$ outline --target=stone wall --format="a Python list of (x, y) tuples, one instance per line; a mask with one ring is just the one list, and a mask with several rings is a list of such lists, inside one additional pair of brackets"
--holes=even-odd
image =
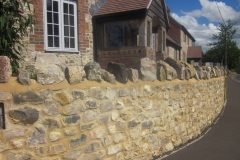
[[(5, 91), (0, 91), (0, 103), (4, 103), (6, 129), (0, 130), (0, 159), (5, 160), (58, 160), (62, 159), (73, 160), (102, 159), (107, 160), (128, 159), (133, 160), (150, 159), (155, 155), (161, 155), (174, 149), (194, 139), (210, 126), (223, 109), (224, 103), (224, 76), (199, 81), (195, 80), (183, 81), (177, 80), (166, 82), (154, 81), (156, 82), (147, 82), (129, 83), (125, 85), (113, 85), (103, 86), (89, 81), (81, 83), (70, 89), (63, 88), (57, 89), (43, 89), (33, 90), (30, 86), (26, 86), (25, 91), (20, 93), (13, 93)], [(80, 86), (92, 86), (90, 87), (78, 87)]]

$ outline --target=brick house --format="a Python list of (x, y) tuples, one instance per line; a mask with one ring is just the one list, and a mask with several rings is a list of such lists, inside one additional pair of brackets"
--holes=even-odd
[(100, 63), (101, 67), (105, 68), (110, 61), (114, 62), (123, 63), (128, 67), (133, 67), (137, 60), (144, 57), (147, 57), (153, 60), (158, 60), (161, 53), (165, 52), (166, 47), (166, 35), (169, 25), (166, 9), (165, 0), (122, 0), (120, 1), (106, 0), (106, 2), (92, 13), (93, 19), (94, 41), (94, 60)]
[(192, 65), (195, 66), (201, 66), (202, 64), (203, 53), (202, 48), (201, 46), (191, 46), (193, 47), (189, 47), (187, 57), (187, 62)]
[[(170, 8), (167, 9), (170, 26), (170, 29), (168, 30), (167, 45), (167, 55), (163, 56), (166, 57), (168, 56), (176, 60), (179, 60), (187, 62), (187, 56), (189, 48), (195, 46), (195, 41), (196, 41), (193, 36), (189, 33), (187, 29), (173, 18), (171, 15), (171, 13)], [(175, 45), (172, 44), (175, 43)]]

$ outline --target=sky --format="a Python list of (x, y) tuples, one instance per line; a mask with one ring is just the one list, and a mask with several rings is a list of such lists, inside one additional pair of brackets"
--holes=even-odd
[[(223, 21), (219, 12), (220, 11), (225, 22), (230, 19), (232, 22), (236, 22), (236, 28), (239, 28), (234, 40), (238, 41), (238, 45), (240, 48), (240, 0), (215, 0), (217, 1), (211, 0), (165, 0), (166, 4), (171, 10), (172, 17), (182, 24), (196, 40), (195, 45), (198, 46), (202, 46), (204, 53), (209, 49), (208, 43), (212, 42), (212, 35), (217, 33), (217, 28), (219, 25), (219, 23), (223, 23)], [(219, 6), (219, 10), (218, 9)]]

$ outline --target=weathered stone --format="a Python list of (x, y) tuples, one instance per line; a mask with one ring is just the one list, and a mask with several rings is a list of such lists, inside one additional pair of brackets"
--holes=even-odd
[(121, 145), (119, 144), (117, 145), (113, 145), (108, 147), (107, 149), (108, 155), (113, 155), (121, 151)]
[(128, 88), (121, 88), (119, 91), (119, 96), (121, 97), (125, 97), (129, 96), (129, 92)]
[(21, 84), (26, 85), (31, 85), (30, 74), (30, 72), (26, 70), (19, 69), (18, 72), (18, 80)]
[(84, 105), (83, 105), (81, 100), (77, 101), (75, 101), (72, 103), (68, 105), (63, 107), (62, 112), (64, 115), (74, 115), (84, 111), (85, 110)]
[(0, 101), (12, 100), (10, 99), (12, 99), (12, 95), (8, 93), (0, 91)]
[(81, 130), (88, 130), (92, 129), (95, 125), (94, 123), (90, 123), (92, 124), (82, 125), (81, 128), (80, 126)]
[(128, 76), (125, 65), (120, 63), (117, 63), (112, 62), (108, 63), (107, 67), (107, 71), (112, 74), (114, 75), (116, 80), (121, 83), (126, 84), (128, 80)]
[(32, 124), (36, 122), (39, 118), (39, 112), (35, 109), (28, 107), (23, 107), (25, 108), (21, 108), (17, 110), (13, 110), (9, 111), (9, 116), (17, 123), (21, 123), (25, 125), (30, 124)]
[(33, 155), (29, 153), (23, 152), (17, 153), (13, 152), (9, 152), (8, 154), (7, 152), (7, 160), (31, 160), (33, 157)]
[(123, 122), (119, 121), (118, 121), (116, 125), (118, 131), (125, 131), (127, 127), (127, 124)]
[(158, 68), (157, 69), (157, 76), (158, 80), (162, 81), (167, 80), (171, 81), (172, 80), (176, 79), (177, 77), (177, 75), (176, 70), (167, 63), (161, 60), (156, 63)]
[(83, 67), (81, 66), (68, 66), (65, 71), (65, 76), (67, 80), (69, 83), (70, 84), (75, 84), (83, 82), (84, 78), (86, 75)]
[(12, 145), (14, 147), (18, 149), (22, 148), (24, 146), (24, 142), (26, 142), (22, 139), (18, 139), (16, 140), (10, 140), (10, 142)]
[(113, 121), (117, 120), (118, 119), (120, 115), (118, 111), (114, 111), (111, 113), (111, 117)]
[(107, 87), (106, 94), (106, 98), (109, 99), (114, 100), (117, 96), (117, 90), (116, 89)]
[[(65, 65), (61, 60), (56, 54), (47, 54), (37, 53), (36, 58), (36, 62), (42, 62), (46, 64), (50, 64), (48, 63), (55, 64), (61, 66), (61, 65), (63, 66)], [(63, 69), (65, 69), (64, 66)]]
[(11, 139), (25, 136), (27, 132), (27, 129), (19, 129), (15, 128), (17, 129), (6, 130), (5, 129), (2, 133), (3, 138), (6, 140), (7, 140)]
[(114, 134), (113, 138), (115, 143), (118, 143), (126, 141), (128, 137), (127, 136), (125, 133), (117, 133), (115, 134)]
[(47, 119), (43, 120), (43, 125), (47, 127), (47, 128), (51, 130), (52, 129), (56, 128), (60, 128), (60, 124), (59, 121), (52, 119)]
[(115, 76), (112, 74), (104, 70), (101, 70), (101, 77), (103, 80), (112, 84), (116, 84)]
[(117, 101), (116, 105), (114, 106), (119, 110), (123, 109), (124, 105), (124, 103), (120, 101)]
[(174, 148), (173, 144), (171, 142), (165, 145), (166, 152), (167, 151), (172, 151)]
[(107, 133), (106, 129), (102, 127), (97, 127), (99, 128), (94, 128), (94, 129), (90, 131), (90, 134), (92, 139), (99, 139), (106, 136), (107, 134)]
[(73, 100), (72, 94), (67, 90), (65, 89), (57, 91), (54, 93), (54, 99), (61, 103), (61, 105), (66, 105), (72, 102)]
[(198, 75), (199, 79), (203, 79), (204, 75), (202, 67), (198, 66), (196, 66), (194, 67)]
[(55, 116), (59, 114), (59, 110), (58, 106), (56, 102), (52, 100), (46, 100), (45, 103), (45, 107), (43, 108), (43, 112), (44, 111), (46, 115), (51, 116)]
[(70, 115), (72, 116), (67, 116), (62, 119), (62, 121), (65, 125), (78, 124), (78, 123), (80, 120), (80, 116), (78, 115)]
[(87, 100), (86, 103), (85, 103), (87, 108), (90, 109), (94, 109), (98, 108), (98, 105), (96, 101), (94, 100)]
[(100, 108), (99, 108), (101, 112), (105, 112), (110, 111), (113, 109), (113, 106), (112, 102), (108, 101), (104, 102), (103, 102), (100, 104)]
[(102, 81), (101, 76), (101, 68), (99, 64), (100, 63), (94, 62), (90, 62), (86, 64), (84, 68), (86, 74), (86, 78), (91, 81), (95, 81), (100, 82)]
[(190, 64), (186, 62), (182, 61), (180, 62), (185, 65), (185, 68), (189, 70), (190, 78), (189, 79), (193, 78), (194, 76), (195, 78), (195, 74), (194, 67)]
[(49, 148), (49, 154), (52, 155), (57, 155), (66, 151), (68, 149), (62, 144), (53, 144), (55, 145), (51, 145)]
[(74, 90), (72, 93), (72, 94), (75, 99), (79, 99), (83, 100), (85, 96), (85, 95), (84, 91), (78, 90)]
[(177, 74), (177, 78), (181, 80), (185, 79), (185, 77), (184, 66), (183, 66), (179, 63), (173, 59), (169, 57), (165, 59), (166, 64), (167, 63), (176, 70)]
[(10, 60), (7, 56), (0, 56), (0, 83), (4, 83), (8, 82), (9, 79), (12, 74), (12, 69), (11, 65)]
[(83, 144), (83, 142), (84, 144), (87, 139), (87, 135), (83, 134), (79, 137), (80, 138), (72, 139), (70, 141), (70, 147), (75, 147)]
[(91, 121), (95, 119), (98, 115), (97, 111), (87, 110), (89, 111), (84, 112), (83, 119), (84, 122), (89, 121)]
[(28, 102), (34, 104), (40, 104), (44, 103), (44, 101), (45, 99), (34, 92), (32, 91), (28, 91), (26, 92), (15, 94), (13, 94), (13, 100), (15, 104), (27, 103)]
[(95, 153), (87, 154), (85, 154), (81, 155), (77, 160), (98, 160), (103, 159), (103, 158), (105, 155), (105, 151), (101, 150)]
[(103, 91), (104, 90), (99, 87), (91, 87), (89, 90), (89, 95), (88, 96), (93, 98), (102, 99), (105, 97), (105, 92)]
[(128, 127), (131, 128), (135, 127), (141, 123), (136, 121), (137, 120), (133, 120), (128, 123)]
[(129, 133), (130, 137), (134, 140), (136, 140), (138, 137), (139, 139), (139, 137), (141, 133), (141, 132), (139, 128), (136, 128), (129, 131)]
[(56, 141), (60, 139), (61, 137), (61, 133), (59, 132), (50, 132), (49, 137), (50, 140), (52, 141)]
[(131, 110), (127, 110), (123, 111), (120, 115), (122, 119), (127, 121), (127, 120), (131, 119)]
[(104, 124), (104, 125), (108, 124), (109, 120), (109, 116), (107, 115), (103, 115), (105, 116), (100, 117), (98, 121), (100, 124)]
[(31, 146), (35, 146), (39, 144), (43, 144), (46, 143), (45, 136), (45, 131), (44, 129), (40, 127), (35, 127), (37, 128), (33, 130), (31, 134), (30, 138), (28, 138), (27, 143)]
[(95, 142), (91, 144), (86, 147), (85, 152), (90, 153), (90, 152), (94, 152), (100, 149), (100, 144), (96, 142)]
[(127, 71), (129, 80), (135, 83), (138, 82), (139, 78), (138, 70), (130, 68), (128, 68)]
[(137, 67), (138, 69), (139, 74), (139, 78), (144, 81), (155, 81), (157, 78), (156, 71), (157, 67), (155, 62), (154, 61), (149, 59), (150, 58), (142, 58), (138, 63)]
[(112, 136), (108, 136), (103, 138), (102, 139), (102, 144), (104, 147), (108, 146), (112, 144)]
[(110, 134), (115, 134), (117, 131), (116, 125), (109, 125), (107, 128)]
[(191, 78), (190, 70), (186, 68), (185, 71), (185, 79), (188, 80)]
[(64, 160), (75, 160), (79, 157), (82, 152), (82, 150), (76, 150), (74, 151), (70, 151), (66, 153), (63, 157)]
[(152, 126), (153, 126), (153, 122), (150, 120), (142, 123), (142, 128), (143, 130), (148, 129)]
[(68, 128), (64, 129), (64, 132), (65, 136), (72, 136), (76, 134), (77, 134), (77, 130), (74, 126), (74, 128)]
[(51, 84), (58, 83), (62, 82), (65, 78), (65, 76), (63, 70), (58, 65), (50, 63), (38, 62), (36, 62), (34, 66), (35, 67), (35, 71), (37, 76), (37, 82), (41, 84), (46, 85)]

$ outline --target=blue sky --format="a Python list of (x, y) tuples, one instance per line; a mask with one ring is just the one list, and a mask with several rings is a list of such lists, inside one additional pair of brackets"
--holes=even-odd
[(203, 47), (204, 52), (210, 48), (206, 45), (212, 41), (212, 34), (217, 33), (217, 29), (219, 22), (222, 23), (222, 19), (218, 10), (217, 4), (219, 8), (225, 21), (230, 19), (232, 22), (236, 22), (236, 27), (239, 27), (238, 32), (235, 39), (238, 43), (240, 48), (240, 0), (215, 0), (217, 1), (211, 0), (165, 0), (167, 7), (170, 7), (172, 16), (180, 23), (186, 27), (196, 40), (196, 45), (199, 45)]

